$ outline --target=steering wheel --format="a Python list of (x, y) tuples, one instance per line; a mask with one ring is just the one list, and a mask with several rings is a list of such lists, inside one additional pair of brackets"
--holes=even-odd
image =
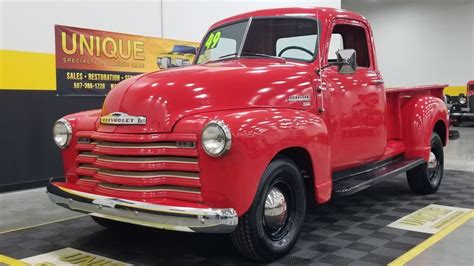
[(309, 50), (305, 48), (297, 46), (289, 46), (287, 47), (286, 47), (279, 52), (278, 57), (281, 57), (282, 54), (287, 51), (293, 49), (302, 51), (307, 53), (312, 57), (314, 57), (314, 53), (313, 53)]

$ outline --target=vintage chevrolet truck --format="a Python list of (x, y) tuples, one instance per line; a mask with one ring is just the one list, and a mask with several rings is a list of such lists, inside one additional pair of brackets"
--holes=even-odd
[(119, 83), (106, 97), (102, 109), (68, 115), (58, 120), (53, 129), (54, 140), (61, 149), (64, 163), (65, 180), (51, 180), (46, 191), (53, 202), (69, 209), (90, 214), (96, 222), (106, 227), (117, 229), (128, 223), (164, 229), (203, 233), (229, 233), (236, 248), (246, 257), (259, 261), (271, 261), (289, 252), (296, 242), (304, 220), (308, 199), (317, 204), (328, 202), (332, 197), (351, 195), (381, 181), (406, 172), (409, 187), (417, 194), (436, 193), (443, 176), (443, 148), (448, 142), (448, 111), (443, 99), (443, 85), (396, 88), (384, 88), (384, 82), (378, 69), (374, 41), (370, 25), (365, 18), (353, 12), (327, 8), (286, 8), (257, 11), (234, 16), (215, 23), (204, 37), (192, 66), (139, 75)]

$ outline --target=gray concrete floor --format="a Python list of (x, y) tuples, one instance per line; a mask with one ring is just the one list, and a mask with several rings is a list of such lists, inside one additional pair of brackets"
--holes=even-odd
[[(469, 221), (462, 225), (429, 248), (418, 255), (405, 265), (411, 266), (424, 265), (440, 266), (453, 265), (474, 265), (474, 219), (470, 219)], [(457, 170), (474, 172), (474, 128), (474, 124), (453, 128), (459, 131), (461, 136), (458, 140), (450, 141), (445, 150), (445, 169)], [(474, 173), (473, 174), (473, 183), (474, 181)]]
[(474, 123), (467, 126), (452, 128), (460, 132), (460, 138), (456, 140), (448, 142), (448, 145), (445, 149), (445, 169), (465, 171), (469, 171), (474, 172)]
[(0, 193), (0, 233), (12, 230), (56, 221), (71, 218), (82, 216), (80, 213), (73, 212), (53, 204), (49, 200), (45, 193), (45, 188), (38, 188), (36, 189), (32, 189), (6, 193)]
[(473, 255), (474, 247), (474, 219), (470, 219), (470, 220), (456, 229), (429, 248), (418, 255), (406, 264), (410, 266), (421, 265), (439, 266), (454, 265), (474, 265), (474, 259)]
[[(74, 218), (82, 215), (51, 204), (45, 193), (45, 188), (34, 189), (5, 193), (0, 193), (0, 233), (12, 230), (61, 220)], [(461, 137), (457, 140), (451, 141), (445, 150), (445, 168), (447, 169), (473, 172), (474, 179), (474, 123), (473, 125), (456, 128), (460, 131)], [(471, 241), (470, 245), (472, 254), (473, 243)]]

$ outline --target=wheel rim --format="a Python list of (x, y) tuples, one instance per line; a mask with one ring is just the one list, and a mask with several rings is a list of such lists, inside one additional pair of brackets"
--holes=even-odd
[(432, 152), (431, 150), (430, 155), (427, 165), (428, 174), (430, 183), (434, 186), (436, 186), (438, 183), (440, 179), (440, 177), (439, 173), (441, 164), (439, 159), (433, 151)]
[(293, 196), (289, 187), (286, 183), (281, 182), (273, 185), (268, 191), (265, 197), (265, 204), (263, 214), (263, 226), (266, 234), (274, 241), (282, 239), (287, 233), (291, 227), (291, 223), (294, 212), (292, 209)]

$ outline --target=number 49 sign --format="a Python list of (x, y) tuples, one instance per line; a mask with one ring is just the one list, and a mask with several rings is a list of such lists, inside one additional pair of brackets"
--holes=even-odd
[(210, 34), (205, 43), (206, 50), (207, 49), (212, 49), (216, 47), (219, 41), (221, 36), (221, 32), (219, 31), (218, 31)]

